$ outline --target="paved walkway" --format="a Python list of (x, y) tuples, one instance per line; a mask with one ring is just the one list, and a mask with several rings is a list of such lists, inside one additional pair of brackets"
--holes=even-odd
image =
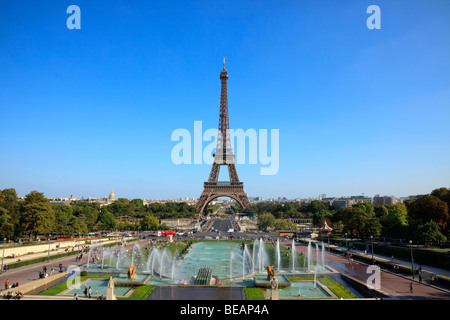
[[(56, 274), (59, 272), (59, 264), (61, 263), (65, 272), (67, 268), (70, 265), (82, 266), (86, 264), (88, 260), (88, 254), (83, 254), (81, 261), (76, 261), (76, 255), (61, 258), (53, 260), (49, 262), (38, 263), (10, 270), (0, 275), (0, 290), (5, 294), (7, 293), (4, 291), (14, 291), (12, 292), (20, 291), (20, 286), (22, 285), (39, 279), (39, 274), (43, 269), (45, 265), (47, 268), (47, 272), (50, 273), (52, 268), (54, 268)], [(141, 241), (132, 242), (127, 244), (125, 248), (129, 250), (132, 249), (136, 242), (137, 242), (142, 246), (148, 245), (148, 240), (141, 240)], [(5, 281), (8, 279), (12, 283), (20, 283), (18, 288), (5, 289), (4, 287)]]
[[(35, 259), (48, 257), (48, 250), (45, 251), (27, 254), (19, 256), (14, 258), (4, 257), (3, 260), (3, 265), (7, 264), (8, 265), (19, 262), (19, 260), (22, 261), (26, 261)], [(66, 248), (61, 248), (61, 249), (50, 251), (50, 256), (66, 253)], [(104, 241), (100, 243), (90, 244), (84, 245), (80, 245), (80, 247), (85, 246), (95, 246), (98, 244), (106, 244), (118, 242), (117, 240), (111, 240), (109, 241)], [(74, 250), (78, 251), (78, 246), (74, 246)], [(72, 247), (68, 247), (70, 253), (72, 251)]]
[[(450, 270), (443, 269), (434, 267), (432, 266), (421, 264), (416, 264), (416, 262), (414, 262), (414, 266), (416, 267), (421, 266), (423, 270), (428, 272), (437, 274), (438, 275), (442, 275), (450, 277)], [(390, 256), (389, 257), (374, 253), (374, 258), (376, 258), (384, 260), (395, 263), (396, 264), (403, 265), (409, 268), (411, 268), (411, 261), (401, 260), (394, 257), (393, 261)], [(371, 251), (366, 252), (359, 250), (351, 249), (350, 252), (355, 252), (364, 255), (368, 257), (372, 257), (372, 255)], [(330, 245), (330, 247), (333, 247), (338, 248), (342, 250), (346, 250), (346, 248), (344, 247)], [(414, 257), (414, 252), (413, 255)]]
[[(450, 300), (450, 290), (443, 289), (436, 286), (432, 286), (427, 284), (419, 284), (417, 280), (412, 280), (412, 277), (407, 277), (392, 273), (392, 272), (381, 270), (381, 290), (394, 298), (407, 300), (412, 299), (418, 299), (422, 300), (427, 299)], [(326, 251), (325, 256), (325, 263), (332, 268), (340, 273), (351, 277), (365, 283), (371, 274), (372, 273), (367, 273), (368, 264), (355, 261), (349, 264), (343, 255), (334, 254)], [(298, 252), (302, 251), (307, 253), (307, 246), (303, 243), (295, 245)], [(282, 242), (283, 245), (290, 247), (291, 243), (289, 242)], [(413, 293), (410, 292), (410, 283), (413, 282)], [(314, 246), (313, 245), (313, 259), (316, 255)]]

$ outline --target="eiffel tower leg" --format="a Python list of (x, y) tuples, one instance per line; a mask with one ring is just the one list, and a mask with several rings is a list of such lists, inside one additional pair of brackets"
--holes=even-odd
[(206, 206), (209, 201), (207, 200), (211, 197), (210, 196), (211, 193), (204, 190), (199, 198), (196, 203), (196, 211), (197, 215), (203, 216), (203, 212)]

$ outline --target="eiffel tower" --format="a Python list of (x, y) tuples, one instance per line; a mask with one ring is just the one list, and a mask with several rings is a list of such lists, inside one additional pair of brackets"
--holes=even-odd
[[(250, 202), (246, 194), (243, 189), (243, 182), (240, 182), (235, 165), (235, 158), (231, 146), (229, 130), (229, 119), (228, 110), (227, 87), (228, 73), (225, 67), (225, 59), (224, 57), (223, 68), (220, 74), (221, 85), (220, 111), (218, 132), (216, 149), (213, 155), (214, 159), (210, 174), (207, 182), (204, 182), (204, 189), (196, 204), (196, 208), (197, 214), (202, 215), (204, 210), (209, 202), (214, 199), (220, 197), (229, 197), (235, 200), (244, 209), (250, 206)], [(218, 181), (220, 166), (228, 166), (229, 181)]]

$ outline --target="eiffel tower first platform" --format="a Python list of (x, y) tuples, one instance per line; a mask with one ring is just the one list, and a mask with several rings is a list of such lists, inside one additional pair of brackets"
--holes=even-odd
[[(225, 60), (224, 58), (223, 69), (220, 74), (221, 86), (220, 111), (216, 150), (213, 155), (214, 159), (210, 174), (207, 182), (204, 182), (204, 189), (196, 204), (196, 208), (197, 214), (202, 215), (208, 203), (212, 200), (219, 197), (229, 197), (236, 200), (243, 210), (250, 206), (250, 202), (243, 188), (243, 182), (240, 182), (235, 165), (235, 156), (232, 151), (230, 139), (227, 91), (228, 72), (225, 68)], [(229, 181), (218, 181), (219, 173), (221, 166), (228, 166)]]

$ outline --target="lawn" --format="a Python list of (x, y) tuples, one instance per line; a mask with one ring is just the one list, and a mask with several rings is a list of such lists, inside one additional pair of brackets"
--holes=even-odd
[(117, 297), (117, 300), (147, 300), (148, 296), (149, 297), (156, 287), (154, 286), (148, 286), (144, 285), (136, 288), (132, 294), (128, 297), (127, 298), (123, 297)]
[(265, 300), (264, 296), (262, 292), (261, 288), (251, 287), (246, 287), (245, 289), (244, 287), (245, 295), (247, 300)]

